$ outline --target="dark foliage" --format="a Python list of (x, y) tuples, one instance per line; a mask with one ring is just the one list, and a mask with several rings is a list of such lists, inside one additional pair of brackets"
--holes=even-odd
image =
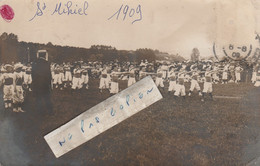
[(18, 42), (18, 36), (12, 33), (8, 34), (4, 32), (0, 37), (0, 62), (3, 63), (20, 62), (24, 63), (31, 62), (36, 60), (36, 55), (37, 51), (43, 49), (48, 51), (49, 57), (49, 61), (59, 63), (65, 62), (86, 61), (84, 62), (93, 61), (101, 61), (105, 62), (116, 61), (124, 61), (139, 62), (146, 59), (150, 62), (155, 61), (157, 57), (155, 52), (159, 53), (159, 51), (146, 48), (144, 49), (137, 49), (136, 51), (122, 50), (118, 50), (114, 47), (110, 46), (98, 45), (93, 45), (89, 48), (84, 48), (65, 46), (53, 45), (50, 41), (46, 44), (35, 43), (29, 42)]

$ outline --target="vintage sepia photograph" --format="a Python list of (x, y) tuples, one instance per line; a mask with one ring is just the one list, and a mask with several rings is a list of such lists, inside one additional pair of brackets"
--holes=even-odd
[(155, 165), (184, 166), (228, 166), (232, 165), (259, 166), (260, 162), (260, 15), (260, 0), (208, 0), (194, 1), (188, 0), (136, 1), (125, 1), (113, 0), (106, 2), (101, 0), (49, 1), (20, 1), (0, 0), (1, 19), (0, 24), (0, 166), (83, 166), (87, 165), (124, 166), (151, 166)]

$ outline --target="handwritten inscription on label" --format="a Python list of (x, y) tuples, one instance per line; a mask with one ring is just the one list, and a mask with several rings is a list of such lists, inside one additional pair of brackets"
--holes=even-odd
[(162, 97), (158, 89), (150, 76), (145, 78), (133, 85), (119, 93), (113, 96), (93, 107), (59, 128), (48, 134), (44, 138), (57, 158), (82, 144), (126, 119), (161, 99)]

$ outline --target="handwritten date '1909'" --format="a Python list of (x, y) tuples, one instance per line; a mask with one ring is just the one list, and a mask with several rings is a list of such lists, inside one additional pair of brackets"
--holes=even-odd
[[(127, 16), (131, 18), (137, 15), (138, 18), (132, 21), (132, 25), (133, 24), (138, 21), (141, 21), (142, 19), (142, 14), (141, 5), (138, 5), (136, 9), (133, 8), (129, 9), (131, 8), (127, 5), (123, 6), (125, 5), (121, 5), (121, 6), (117, 12), (112, 15), (112, 16), (108, 18), (108, 20), (113, 19), (111, 18), (116, 17), (117, 21), (119, 19), (120, 15), (124, 15), (123, 16), (122, 20), (124, 21), (125, 20)], [(122, 13), (124, 14), (121, 14)]]

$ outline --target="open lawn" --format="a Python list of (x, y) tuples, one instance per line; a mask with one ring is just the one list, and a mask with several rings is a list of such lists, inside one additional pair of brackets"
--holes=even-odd
[[(242, 83), (238, 85), (233, 83), (223, 85), (219, 84), (213, 86), (214, 90), (213, 95), (220, 96), (212, 101), (206, 98), (205, 102), (201, 102), (197, 93), (190, 97), (174, 99), (172, 94), (168, 94), (166, 89), (161, 89), (164, 98), (158, 102), (140, 112), (77, 148), (57, 159), (55, 157), (45, 141), (43, 136), (64, 124), (76, 116), (104, 100), (110, 96), (108, 92), (99, 93), (98, 88), (98, 80), (90, 80), (90, 89), (71, 94), (69, 90), (60, 91), (55, 89), (52, 94), (52, 100), (54, 104), (54, 115), (40, 115), (34, 108), (34, 100), (30, 92), (27, 96), (24, 107), (25, 113), (14, 113), (9, 110), (5, 111), (1, 102), (0, 106), (0, 162), (3, 166), (40, 165), (46, 166), (49, 165), (85, 165), (120, 165), (160, 165), (164, 166), (169, 165), (208, 165), (212, 166), (235, 165), (245, 165), (260, 156), (260, 135), (260, 122), (259, 118), (260, 108), (260, 89), (254, 87), (249, 83)], [(122, 89), (126, 88), (126, 81), (120, 83)], [(186, 92), (190, 86), (187, 84)], [(2, 91), (0, 96), (2, 99)]]

